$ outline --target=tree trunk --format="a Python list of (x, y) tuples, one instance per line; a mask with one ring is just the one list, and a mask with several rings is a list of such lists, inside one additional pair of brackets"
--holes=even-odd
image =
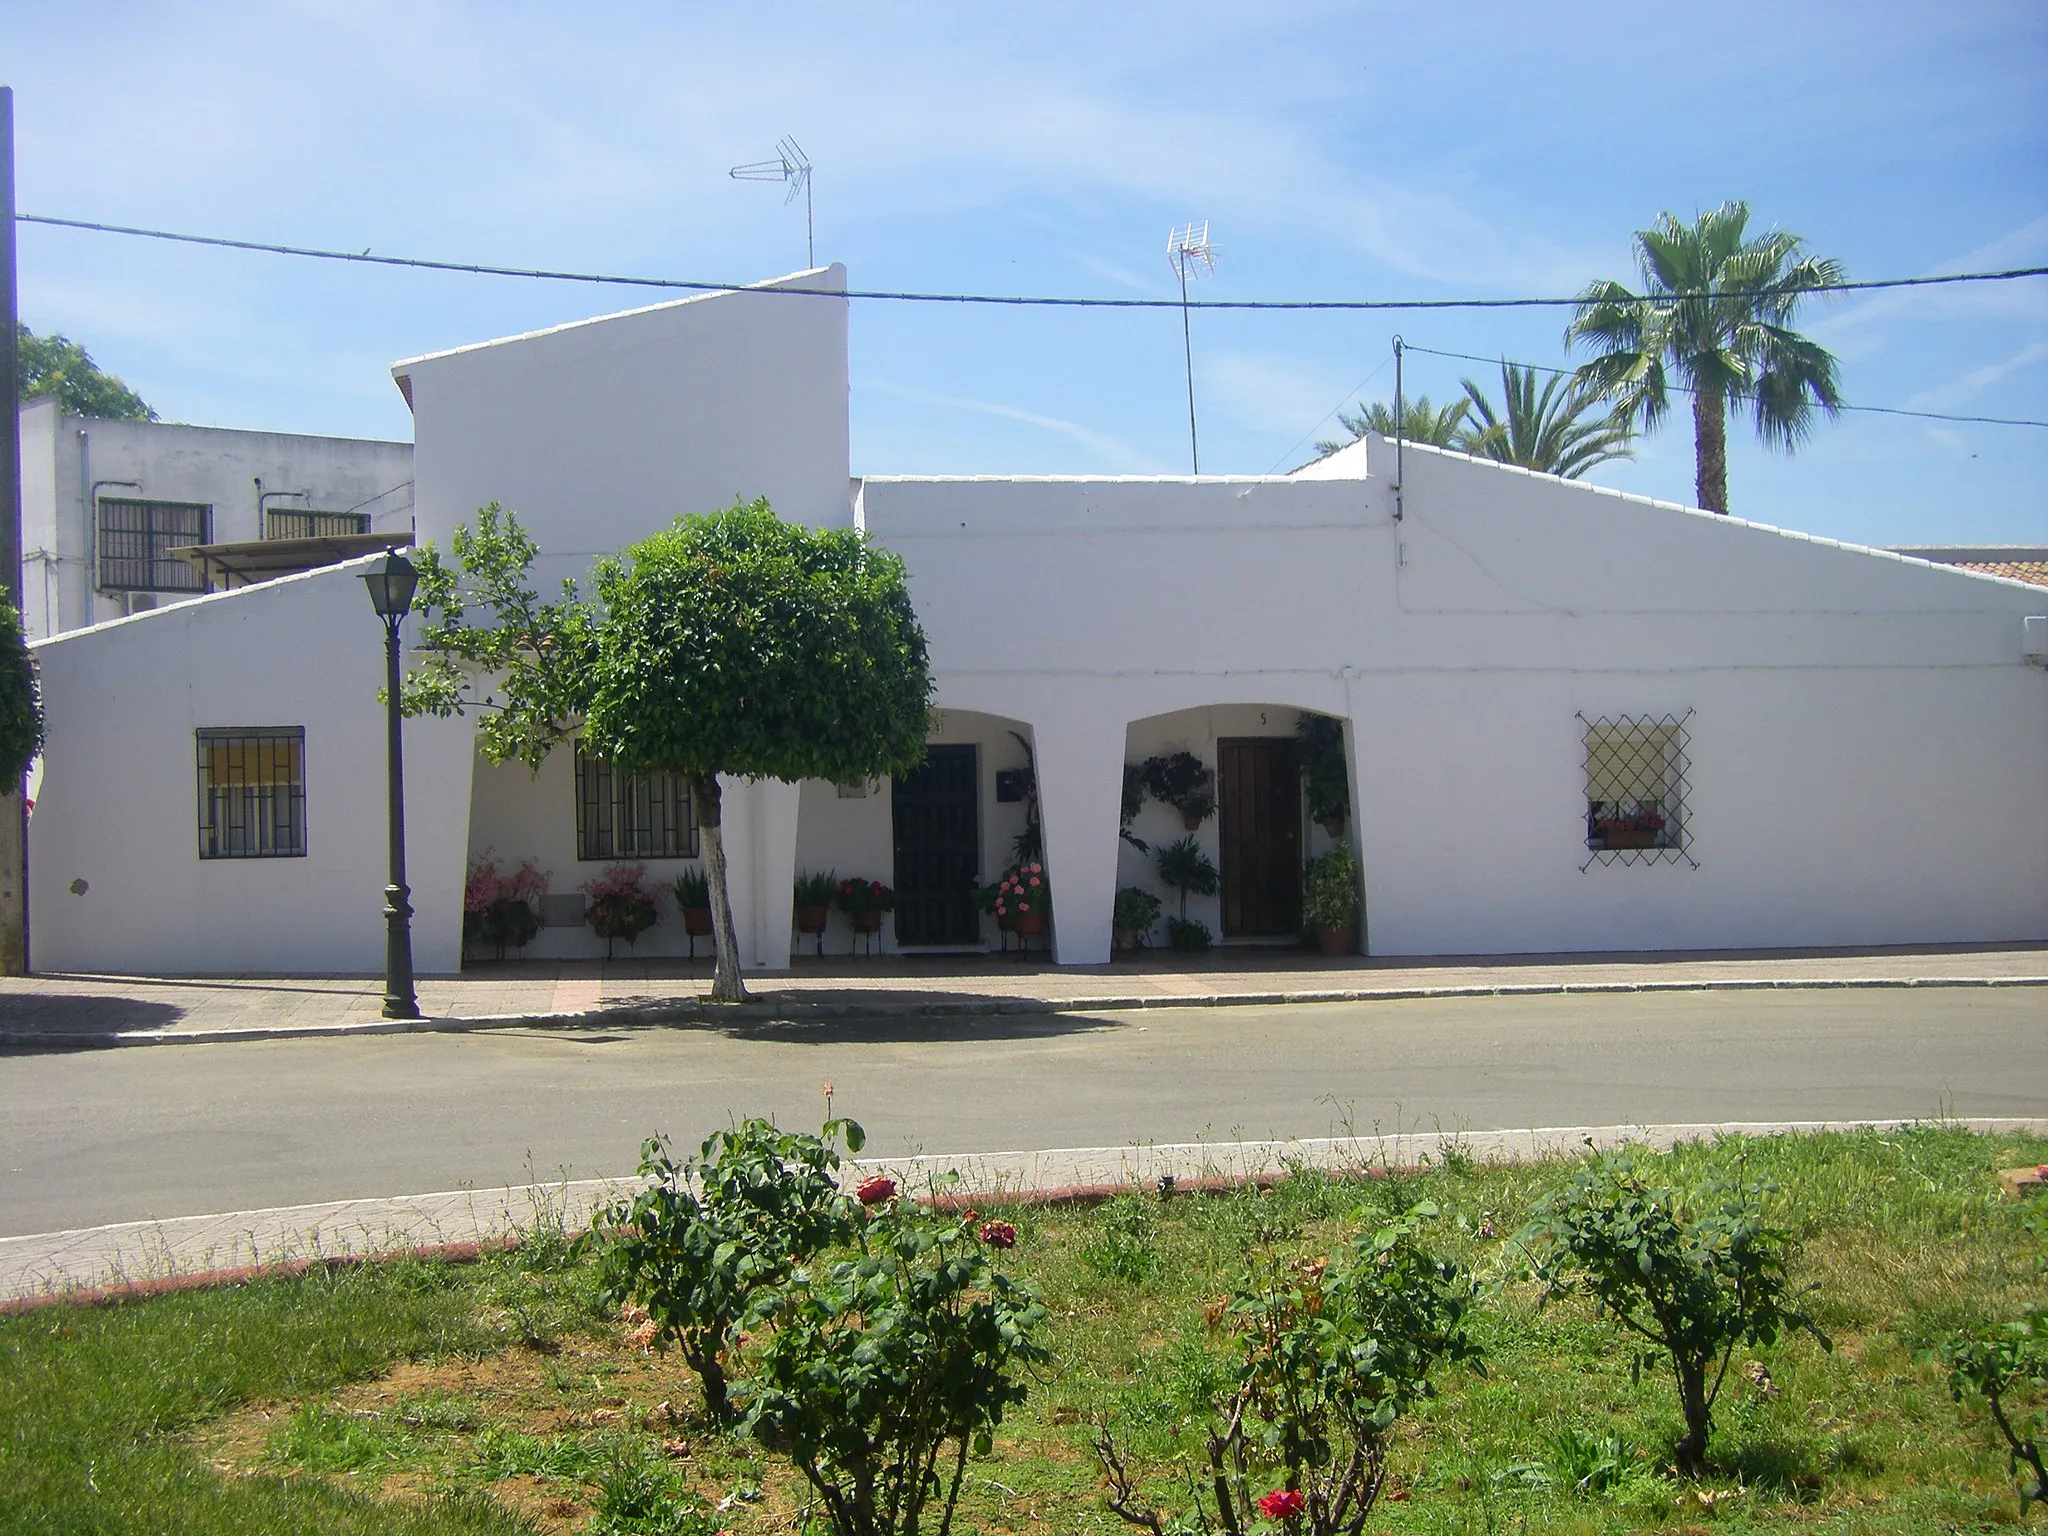
[(1701, 391), (1693, 397), (1696, 434), (1696, 487), (1697, 503), (1701, 508), (1726, 515), (1727, 511), (1726, 402), (1722, 396)]
[(699, 1377), (707, 1410), (714, 1421), (722, 1426), (731, 1426), (733, 1419), (727, 1380), (715, 1343), (709, 1349), (688, 1347), (684, 1350), (686, 1361)]
[(691, 794), (696, 805), (701, 830), (713, 923), (715, 968), (710, 1000), (714, 1002), (741, 1002), (747, 999), (737, 955), (736, 933), (730, 905), (726, 862), (722, 839), (721, 791), (715, 774), (690, 775)]
[(1710, 1429), (1710, 1416), (1706, 1395), (1706, 1375), (1704, 1366), (1680, 1362), (1677, 1366), (1677, 1378), (1681, 1409), (1687, 1428), (1674, 1447), (1674, 1458), (1681, 1476), (1695, 1478), (1703, 1475), (1706, 1469), (1705, 1455)]

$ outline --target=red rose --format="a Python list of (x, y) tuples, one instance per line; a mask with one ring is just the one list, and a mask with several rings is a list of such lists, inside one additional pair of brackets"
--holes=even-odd
[(856, 1189), (856, 1195), (861, 1204), (871, 1207), (886, 1203), (897, 1195), (897, 1186), (894, 1180), (884, 1175), (875, 1175), (861, 1182)]
[(1255, 1501), (1260, 1514), (1271, 1520), (1284, 1520), (1298, 1517), (1304, 1510), (1304, 1497), (1297, 1489), (1271, 1491)]
[(993, 1220), (981, 1225), (979, 1232), (980, 1240), (991, 1248), (1006, 1249), (1014, 1247), (1017, 1240), (1017, 1228), (1007, 1221)]

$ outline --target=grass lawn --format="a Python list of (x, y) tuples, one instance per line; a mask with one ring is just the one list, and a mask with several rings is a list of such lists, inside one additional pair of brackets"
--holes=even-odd
[[(804, 1489), (786, 1464), (704, 1423), (694, 1380), (676, 1357), (651, 1354), (597, 1298), (591, 1268), (545, 1234), (520, 1252), (465, 1266), (399, 1263), (95, 1309), (60, 1306), (0, 1321), (0, 1532), (421, 1532), (606, 1531), (786, 1536), (804, 1523)], [(1793, 1269), (1835, 1351), (1802, 1339), (1739, 1355), (1716, 1409), (1711, 1476), (1694, 1486), (1669, 1475), (1668, 1452), (1681, 1426), (1667, 1374), (1642, 1370), (1612, 1327), (1575, 1302), (1539, 1308), (1531, 1286), (1503, 1282), (1479, 1313), (1486, 1372), (1447, 1371), (1438, 1397), (1399, 1427), (1395, 1479), (1365, 1530), (1431, 1532), (1688, 1530), (1934, 1533), (2022, 1526), (2016, 1489), (1983, 1406), (1952, 1403), (1943, 1375), (1919, 1353), (1955, 1326), (2048, 1299), (2048, 1211), (2001, 1197), (1995, 1168), (2048, 1160), (2048, 1140), (1929, 1130), (1771, 1139), (1680, 1149), (1680, 1164), (1741, 1157), (1779, 1184), (1777, 1214), (1803, 1241)], [(1054, 1359), (969, 1476), (961, 1521), (978, 1532), (1117, 1531), (1088, 1440), (1108, 1420), (1155, 1499), (1166, 1505), (1201, 1451), (1203, 1408), (1227, 1365), (1203, 1318), (1255, 1244), (1307, 1256), (1421, 1197), (1443, 1208), (1429, 1239), (1488, 1277), (1499, 1273), (1525, 1212), (1569, 1165), (1475, 1167), (1459, 1159), (1420, 1175), (1354, 1182), (1306, 1174), (1263, 1194), (1122, 1198), (1094, 1210), (1008, 1210), (1022, 1234), (1004, 1266), (1042, 1289)]]

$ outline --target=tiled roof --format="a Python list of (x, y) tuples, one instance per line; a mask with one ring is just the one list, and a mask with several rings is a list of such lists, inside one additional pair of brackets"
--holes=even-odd
[(2048, 561), (1966, 561), (1953, 561), (1958, 567), (2048, 587)]

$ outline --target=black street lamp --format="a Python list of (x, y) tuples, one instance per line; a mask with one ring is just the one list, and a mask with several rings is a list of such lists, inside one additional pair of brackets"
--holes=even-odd
[(375, 610), (386, 629), (389, 876), (385, 913), (387, 925), (386, 987), (382, 1014), (388, 1018), (410, 1019), (421, 1017), (414, 990), (411, 948), (409, 891), (406, 883), (401, 718), (400, 628), (411, 606), (418, 579), (415, 567), (393, 550), (382, 566), (363, 575)]

